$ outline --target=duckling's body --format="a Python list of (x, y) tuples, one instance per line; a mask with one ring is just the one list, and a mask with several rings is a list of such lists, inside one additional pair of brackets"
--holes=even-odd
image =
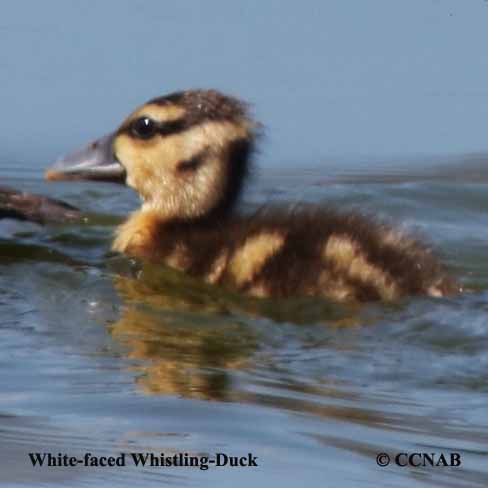
[[(245, 106), (237, 100), (214, 91), (197, 91), (178, 93), (152, 100), (134, 112), (114, 135), (106, 138), (119, 165), (113, 176), (120, 180), (123, 172), (127, 184), (138, 191), (143, 200), (142, 208), (133, 214), (118, 230), (113, 246), (116, 251), (166, 265), (201, 278), (210, 283), (225, 286), (258, 297), (284, 297), (302, 295), (320, 296), (342, 301), (396, 300), (403, 296), (421, 294), (441, 296), (457, 289), (428, 248), (381, 223), (358, 214), (347, 214), (320, 207), (298, 207), (293, 210), (264, 209), (251, 216), (239, 216), (234, 210), (248, 172), (257, 126), (249, 117)], [(111, 162), (102, 169), (82, 163), (68, 169), (56, 168), (47, 174), (48, 179), (80, 178), (105, 179), (116, 163)]]
[(397, 231), (357, 214), (342, 214), (330, 209), (315, 207), (303, 207), (290, 211), (268, 208), (247, 217), (238, 217), (218, 222), (187, 223), (179, 222), (165, 223), (149, 212), (137, 212), (119, 229), (112, 249), (129, 255), (161, 263), (205, 280), (210, 283), (224, 286), (257, 297), (285, 297), (305, 295), (319, 296), (341, 301), (396, 300), (403, 296), (421, 294), (440, 296), (454, 291), (454, 283), (446, 277), (440, 265), (428, 249)]

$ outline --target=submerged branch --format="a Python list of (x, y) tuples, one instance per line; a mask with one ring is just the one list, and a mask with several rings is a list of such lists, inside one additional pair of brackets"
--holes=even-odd
[(82, 221), (84, 215), (79, 209), (62, 201), (38, 195), (31, 194), (16, 190), (9, 187), (0, 186), (0, 219), (7, 218), (35, 222), (40, 224), (53, 223), (61, 223)]

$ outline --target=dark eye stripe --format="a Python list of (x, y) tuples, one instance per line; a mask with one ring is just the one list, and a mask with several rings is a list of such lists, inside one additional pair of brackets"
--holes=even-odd
[(157, 131), (160, 135), (164, 136), (176, 134), (181, 132), (188, 128), (184, 119), (179, 119), (177, 120), (171, 121), (163, 123), (159, 123)]
[[(197, 124), (189, 124), (183, 119), (177, 119), (177, 120), (165, 122), (156, 123), (155, 134), (158, 134), (162, 136), (167, 136), (177, 134), (182, 132), (186, 130), (192, 126)], [(138, 137), (133, 133), (132, 128), (132, 122), (120, 128), (118, 132), (120, 134), (126, 134), (134, 138)]]

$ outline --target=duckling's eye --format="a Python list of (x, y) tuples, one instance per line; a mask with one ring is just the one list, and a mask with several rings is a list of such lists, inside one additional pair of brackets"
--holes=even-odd
[(156, 122), (151, 119), (147, 117), (143, 117), (135, 120), (131, 125), (131, 131), (133, 135), (141, 139), (148, 139), (152, 137), (156, 134), (157, 130), (157, 126)]

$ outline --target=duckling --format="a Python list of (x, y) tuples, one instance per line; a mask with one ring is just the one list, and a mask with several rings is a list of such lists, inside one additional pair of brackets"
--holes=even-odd
[(390, 302), (409, 295), (443, 296), (459, 290), (428, 247), (379, 221), (359, 214), (342, 212), (318, 206), (299, 206), (294, 209), (264, 208), (249, 216), (240, 215), (235, 209), (249, 174), (252, 156), (261, 127), (250, 117), (247, 105), (237, 99), (213, 90), (190, 90), (153, 99), (134, 111), (115, 132), (62, 160), (46, 173), (47, 180), (82, 179), (122, 182), (137, 191), (142, 199), (142, 206), (117, 229), (113, 247), (114, 251), (162, 264), (201, 278), (209, 283), (223, 286), (257, 297), (317, 296), (342, 302), (357, 302), (379, 300)]

